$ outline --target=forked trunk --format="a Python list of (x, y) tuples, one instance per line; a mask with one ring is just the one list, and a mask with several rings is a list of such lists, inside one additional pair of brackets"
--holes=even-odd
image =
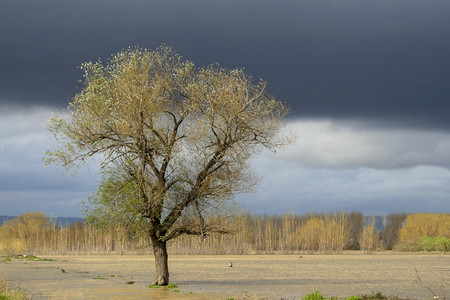
[(155, 279), (152, 284), (157, 285), (168, 285), (169, 281), (168, 258), (167, 250), (166, 246), (166, 242), (161, 242), (156, 237), (152, 239), (152, 243), (155, 259)]

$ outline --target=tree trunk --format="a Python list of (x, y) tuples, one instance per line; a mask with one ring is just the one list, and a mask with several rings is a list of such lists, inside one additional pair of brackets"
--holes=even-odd
[(152, 238), (152, 243), (155, 259), (155, 279), (152, 284), (155, 285), (168, 285), (169, 281), (168, 258), (167, 250), (166, 246), (166, 242), (160, 242), (156, 237)]

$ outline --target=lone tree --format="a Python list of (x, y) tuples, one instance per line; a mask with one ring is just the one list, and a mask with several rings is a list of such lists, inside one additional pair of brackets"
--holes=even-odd
[(97, 156), (102, 162), (101, 167), (106, 176), (97, 194), (98, 211), (106, 207), (113, 213), (105, 213), (107, 217), (119, 212), (144, 221), (145, 230), (154, 250), (156, 274), (153, 284), (167, 285), (169, 281), (167, 245), (168, 241), (182, 234), (204, 235), (217, 229), (205, 216), (219, 208), (236, 193), (245, 191), (256, 183), (255, 178), (249, 170), (249, 160), (265, 148), (273, 151), (291, 142), (289, 136), (279, 134), (284, 125), (282, 119), (289, 111), (284, 105), (266, 93), (264, 81), (256, 83), (241, 69), (228, 70), (217, 65), (197, 69), (191, 61), (187, 61), (169, 47), (161, 46), (155, 52), (131, 47), (112, 56), (105, 67), (101, 62), (88, 62), (80, 65), (85, 74), (82, 89), (73, 99), (68, 108), (69, 113), (62, 116), (54, 116), (49, 122), (49, 129), (59, 142), (59, 148), (47, 151), (46, 162), (70, 168), (90, 157)]

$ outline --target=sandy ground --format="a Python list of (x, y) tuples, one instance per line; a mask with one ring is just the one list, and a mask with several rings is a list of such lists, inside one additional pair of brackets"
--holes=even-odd
[[(224, 299), (228, 298), (241, 299), (300, 299), (307, 293), (317, 290), (326, 296), (343, 296), (371, 294), (379, 291), (386, 295), (394, 295), (402, 298), (417, 299), (433, 299), (433, 294), (426, 288), (417, 283), (417, 271), (422, 283), (442, 298), (450, 296), (450, 254), (411, 254), (389, 253), (363, 254), (359, 252), (351, 252), (343, 255), (254, 255), (232, 256), (178, 256), (174, 255), (169, 257), (170, 279), (182, 292), (165, 288), (154, 289), (148, 288), (154, 273), (154, 259), (148, 256), (49, 256), (56, 261), (42, 261), (28, 262), (22, 261), (0, 262), (0, 273), (8, 282), (11, 288), (19, 287), (34, 299)], [(233, 261), (233, 268), (228, 266), (229, 261)], [(134, 284), (127, 283), (134, 280)]]

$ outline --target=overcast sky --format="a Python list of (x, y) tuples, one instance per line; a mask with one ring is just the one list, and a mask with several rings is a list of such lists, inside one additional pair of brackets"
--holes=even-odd
[(253, 76), (268, 81), (268, 91), (291, 107), (288, 126), (298, 136), (297, 143), (276, 154), (263, 153), (253, 164), (262, 181), (256, 193), (239, 195), (237, 199), (244, 208), (256, 213), (317, 212), (358, 210), (368, 214), (386, 214), (392, 212), (450, 212), (450, 1), (382, 1), (349, 0), (331, 1), (309, 0), (276, 1), (260, 0), (185, 0), (171, 1), (106, 0), (48, 1), (1, 0), (0, 5), (0, 215), (15, 215), (30, 211), (40, 211), (58, 216), (81, 216), (81, 202), (96, 190), (98, 177), (95, 163), (81, 170), (75, 177), (56, 167), (42, 167), (42, 157), (52, 141), (46, 130), (46, 122), (52, 112), (62, 110), (77, 92), (78, 81), (82, 74), (77, 68), (84, 61), (106, 60), (110, 55), (130, 46), (154, 49), (164, 42), (200, 67), (217, 62), (229, 68), (242, 67)]

